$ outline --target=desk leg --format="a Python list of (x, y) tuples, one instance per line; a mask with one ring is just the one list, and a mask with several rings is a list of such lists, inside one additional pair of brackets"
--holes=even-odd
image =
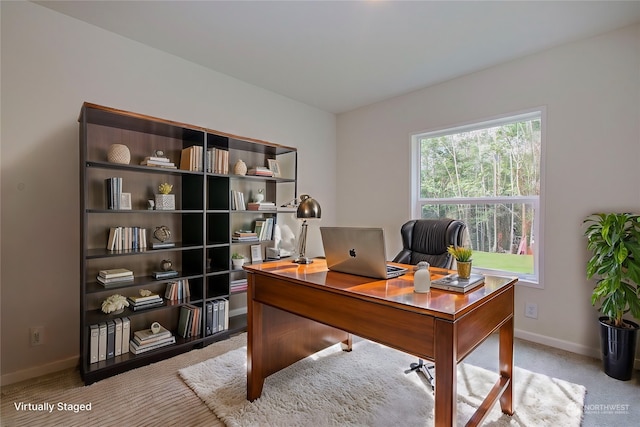
[(437, 372), (435, 378), (435, 427), (450, 426), (455, 425), (457, 416), (457, 355), (455, 343), (457, 342), (456, 332), (456, 328), (454, 324), (450, 322), (440, 320), (436, 320), (435, 325), (435, 362)]
[[(252, 294), (253, 286), (250, 286), (247, 301), (248, 308), (247, 357), (247, 400), (252, 401), (260, 397), (264, 383), (264, 361), (265, 359), (262, 333), (263, 329), (262, 325), (263, 319), (263, 304), (253, 301)], [(250, 282), (253, 282), (253, 275), (248, 275)]]
[(512, 316), (500, 329), (499, 334), (499, 352), (500, 374), (502, 378), (506, 378), (510, 381), (500, 398), (500, 403), (502, 412), (509, 415), (513, 415), (512, 391), (513, 377), (513, 357), (514, 335), (514, 321)]

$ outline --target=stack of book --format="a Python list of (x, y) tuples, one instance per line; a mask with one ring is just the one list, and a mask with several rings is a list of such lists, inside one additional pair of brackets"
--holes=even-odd
[(121, 268), (114, 269), (100, 270), (96, 280), (105, 287), (114, 286), (130, 283), (134, 281), (134, 276), (132, 271), (127, 269)]
[(162, 306), (164, 301), (158, 294), (154, 294), (147, 296), (133, 296), (127, 298), (129, 303), (132, 310), (137, 311), (155, 307)]
[(257, 166), (254, 168), (252, 168), (247, 171), (247, 175), (264, 176), (273, 177), (273, 171), (266, 167), (262, 166)]
[(249, 230), (238, 230), (233, 233), (232, 237), (232, 241), (235, 242), (248, 242), (259, 241), (258, 235), (254, 232)]
[(141, 330), (134, 333), (134, 337), (130, 340), (129, 347), (130, 351), (135, 354), (139, 354), (175, 343), (175, 336), (168, 330), (161, 326), (159, 332), (155, 333), (150, 329)]
[(244, 279), (240, 279), (232, 280), (230, 283), (230, 292), (233, 293), (242, 292), (247, 290), (248, 283), (246, 278), (242, 278)]
[(165, 157), (150, 156), (145, 158), (140, 164), (146, 166), (158, 167), (162, 168), (173, 169), (177, 169), (176, 165), (167, 158)]
[(273, 202), (250, 202), (248, 203), (247, 204), (247, 210), (258, 211), (267, 210), (272, 211), (276, 209), (275, 203)]

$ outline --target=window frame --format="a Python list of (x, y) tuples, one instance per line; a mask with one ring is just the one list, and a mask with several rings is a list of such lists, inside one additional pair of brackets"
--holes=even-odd
[[(534, 222), (535, 243), (534, 248), (534, 274), (527, 275), (514, 272), (474, 267), (473, 271), (486, 274), (518, 276), (520, 284), (536, 288), (544, 288), (542, 274), (543, 270), (544, 212), (544, 169), (546, 146), (546, 107), (537, 107), (528, 110), (503, 114), (492, 118), (472, 121), (452, 126), (442, 127), (411, 133), (411, 213), (414, 218), (422, 218), (422, 205), (445, 204), (471, 204), (522, 203), (533, 204), (535, 213)], [(458, 133), (466, 132), (518, 122), (540, 118), (540, 191), (538, 196), (504, 196), (460, 198), (456, 197), (444, 198), (422, 198), (420, 194), (421, 190), (420, 181), (420, 167), (421, 151), (420, 140), (424, 138), (431, 138)]]

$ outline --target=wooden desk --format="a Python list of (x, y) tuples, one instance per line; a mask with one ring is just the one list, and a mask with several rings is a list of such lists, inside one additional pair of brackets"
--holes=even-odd
[[(435, 426), (450, 426), (456, 423), (456, 365), (461, 361), (493, 332), (499, 329), (499, 364), (500, 378), (467, 425), (478, 425), (499, 398), (503, 413), (512, 415), (513, 321), (515, 278), (487, 277), (483, 286), (464, 294), (434, 290), (427, 294), (413, 293), (413, 272), (391, 280), (379, 280), (328, 271), (324, 260), (318, 259), (310, 265), (300, 265), (287, 261), (268, 262), (244, 267), (248, 274), (248, 320), (247, 399), (252, 401), (259, 397), (266, 377), (295, 362), (335, 343), (342, 342), (346, 350), (351, 348), (351, 333), (436, 363)], [(447, 270), (432, 269), (432, 279), (445, 275)]]

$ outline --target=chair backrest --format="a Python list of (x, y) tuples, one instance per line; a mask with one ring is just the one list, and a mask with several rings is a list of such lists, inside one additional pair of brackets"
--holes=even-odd
[(462, 221), (446, 218), (438, 219), (421, 219), (408, 221), (401, 228), (401, 235), (404, 249), (392, 260), (396, 262), (414, 265), (421, 261), (427, 261), (431, 266), (451, 269), (453, 265), (453, 257), (447, 253), (447, 249), (450, 245), (463, 246), (466, 230), (466, 224)]

